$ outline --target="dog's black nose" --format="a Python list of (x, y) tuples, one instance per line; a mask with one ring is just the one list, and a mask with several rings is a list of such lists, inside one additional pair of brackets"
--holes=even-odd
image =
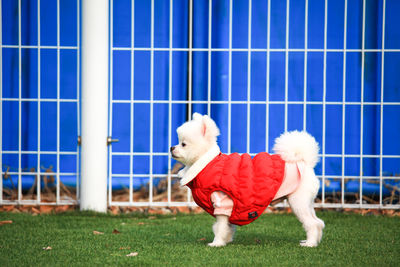
[(175, 149), (174, 145), (173, 147), (170, 147), (170, 152), (171, 152)]

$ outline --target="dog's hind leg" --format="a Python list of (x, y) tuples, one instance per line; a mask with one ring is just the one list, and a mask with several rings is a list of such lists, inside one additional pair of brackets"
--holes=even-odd
[(325, 227), (325, 225), (323, 221), (324, 220), (319, 219), (316, 215), (315, 211), (312, 204), (314, 203), (311, 203), (310, 210), (311, 208), (313, 218), (318, 222), (319, 231), (318, 234), (318, 244), (321, 241), (324, 227)]
[[(298, 189), (288, 197), (289, 203), (294, 213), (302, 224), (306, 232), (307, 238), (306, 240), (299, 244), (303, 246), (314, 247), (318, 245), (322, 237), (322, 231), (324, 227), (324, 222), (316, 216), (313, 206), (314, 200), (319, 188), (319, 182), (315, 176), (314, 172), (311, 169), (302, 179), (303, 179)], [(307, 175), (309, 175), (308, 177), (304, 177)]]
[(313, 210), (307, 201), (301, 200), (291, 195), (289, 198), (289, 202), (292, 210), (302, 224), (306, 232), (307, 238), (305, 241), (301, 241), (300, 245), (304, 246), (313, 247), (317, 246), (320, 241), (322, 236), (323, 222), (319, 219), (317, 220), (313, 215)]
[(209, 246), (216, 247), (224, 246), (228, 243), (232, 242), (233, 240), (234, 235), (235, 231), (235, 226), (229, 223), (228, 216), (222, 215), (217, 215), (216, 217), (216, 221), (213, 226), (213, 231), (215, 236), (213, 242), (208, 244)]

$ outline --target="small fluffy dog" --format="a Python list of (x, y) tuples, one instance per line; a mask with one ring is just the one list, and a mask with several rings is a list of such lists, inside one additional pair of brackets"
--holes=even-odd
[(318, 161), (318, 144), (312, 136), (305, 132), (286, 132), (276, 139), (273, 149), (276, 154), (272, 155), (265, 152), (260, 153), (252, 158), (247, 154), (240, 155), (236, 153), (228, 155), (222, 154), (217, 144), (217, 137), (220, 132), (214, 121), (208, 116), (194, 113), (192, 120), (185, 123), (177, 129), (179, 144), (170, 148), (172, 157), (186, 166), (178, 174), (181, 178), (181, 185), (190, 187), (195, 202), (206, 211), (216, 218), (216, 222), (213, 226), (213, 231), (215, 235), (213, 242), (207, 245), (218, 247), (233, 241), (235, 230), (235, 225), (245, 225), (259, 217), (272, 200), (286, 197), (293, 211), (302, 224), (306, 232), (307, 239), (299, 242), (301, 246), (314, 247), (321, 241), (324, 222), (316, 216), (313, 206), (314, 201), (319, 189), (319, 182), (314, 172), (314, 168)]

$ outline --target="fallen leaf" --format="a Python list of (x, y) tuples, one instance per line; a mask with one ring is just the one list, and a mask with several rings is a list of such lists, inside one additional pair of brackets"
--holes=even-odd
[(24, 212), (29, 212), (29, 211), (31, 207), (32, 206), (21, 205), (21, 207), (20, 205), (18, 209), (21, 210), (19, 211), (26, 213)]
[(152, 220), (158, 218), (154, 216), (149, 216), (148, 219)]
[(132, 252), (126, 255), (128, 257), (133, 257), (138, 255), (138, 252)]
[(179, 206), (181, 207), (177, 207), (177, 209), (179, 212), (180, 213), (190, 213), (191, 210), (190, 207), (184, 206)]
[(93, 234), (97, 235), (101, 235), (105, 233), (97, 231), (96, 231), (93, 231)]
[(154, 209), (150, 208), (149, 210), (148, 208), (148, 213), (151, 214), (163, 214), (164, 213), (163, 210), (159, 209)]
[(144, 225), (146, 223), (142, 222), (139, 222), (138, 225)]
[(6, 220), (4, 221), (0, 221), (0, 225), (8, 224), (12, 224), (14, 222), (11, 220)]
[(9, 205), (7, 206), (3, 206), (3, 211), (11, 211), (16, 207), (13, 205)]
[(115, 206), (113, 206), (109, 209), (111, 209), (111, 213), (115, 215), (119, 214), (120, 210), (119, 211), (119, 207)]
[(116, 229), (114, 229), (112, 233), (113, 234), (120, 234), (121, 232)]
[(130, 247), (120, 247), (119, 250), (131, 249), (130, 248)]
[(71, 206), (65, 205), (60, 205), (62, 206), (57, 206), (55, 209), (56, 212), (63, 212), (67, 211), (70, 207)]
[(49, 246), (41, 248), (44, 250), (51, 250), (53, 248)]
[(47, 214), (52, 212), (54, 208), (53, 206), (49, 206), (43, 205), (44, 206), (40, 206), (39, 209), (40, 213)]
[(37, 208), (33, 207), (32, 206), (31, 212), (34, 214), (39, 214), (40, 212)]
[(207, 239), (204, 237), (199, 239), (197, 240), (199, 241), (205, 241)]

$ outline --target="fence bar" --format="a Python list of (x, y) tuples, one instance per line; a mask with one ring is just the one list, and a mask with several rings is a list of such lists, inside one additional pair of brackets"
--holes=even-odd
[[(394, 176), (382, 176), (383, 179), (388, 180), (400, 180), (400, 177)], [(363, 176), (364, 181), (365, 180), (374, 180), (379, 179), (380, 176)], [(112, 177), (124, 177), (128, 178), (131, 176), (128, 174), (119, 174), (114, 173)], [(148, 177), (151, 175), (147, 173), (143, 173), (141, 174), (133, 174), (133, 177)], [(359, 176), (355, 175), (349, 175), (345, 177), (349, 179), (359, 180), (360, 178)], [(339, 175), (325, 175), (325, 178), (329, 178), (336, 179), (340, 177)], [(165, 178), (166, 174), (153, 174), (152, 177)], [(62, 175), (73, 175), (76, 173), (62, 173)], [(26, 175), (33, 174), (28, 172), (25, 173), (24, 171), (23, 175)], [(179, 176), (175, 175), (171, 175), (171, 177), (177, 178)], [(323, 177), (320, 175), (316, 175), (319, 179)], [(15, 174), (18, 172), (10, 172), (10, 174)], [(254, 157), (254, 154), (249, 154)], [(48, 173), (51, 174), (53, 173)]]
[[(110, 79), (109, 86), (109, 113), (108, 118), (109, 116), (108, 127), (108, 136), (112, 136), (113, 120), (112, 121), (113, 115), (113, 89), (114, 91), (113, 84), (113, 75), (114, 77), (113, 70), (113, 49), (112, 51), (113, 43), (113, 9), (114, 1), (110, 1), (110, 28), (109, 26), (110, 32), (110, 39), (109, 56), (110, 60), (109, 65), (110, 63), (109, 72), (109, 81)], [(110, 145), (108, 151), (108, 165), (109, 163), (108, 172), (108, 204), (111, 205), (112, 201), (112, 162), (113, 164), (112, 156), (113, 154), (112, 149), (112, 145)], [(128, 102), (131, 103), (131, 101)]]
[(249, 0), (248, 10), (248, 43), (247, 68), (247, 129), (246, 134), (247, 132), (246, 141), (246, 153), (250, 153), (250, 111), (251, 91), (251, 55), (252, 57), (251, 50), (251, 43), (252, 23), (251, 25), (252, 19), (252, 0)]
[(21, 167), (21, 163), (22, 157), (21, 159), (22, 152), (21, 154), (22, 149), (21, 144), (22, 140), (22, 127), (21, 123), (22, 119), (22, 104), (21, 100), (22, 96), (22, 51), (21, 44), (22, 46), (21, 31), (21, 21), (22, 23), (21, 15), (22, 17), (21, 10), (21, 0), (19, 0), (18, 3), (18, 46), (19, 44), (18, 53), (19, 54), (18, 61), (18, 92), (19, 90), (18, 97), (19, 108), (18, 127), (18, 181), (18, 202), (21, 201), (22, 197), (22, 190)]
[(266, 125), (265, 144), (265, 151), (268, 152), (269, 150), (269, 110), (270, 98), (269, 94), (270, 88), (270, 27), (271, 29), (270, 25), (271, 19), (270, 21), (271, 10), (270, 12), (271, 6), (271, 0), (268, 0), (268, 5), (267, 26), (267, 39), (266, 68), (266, 117), (265, 121)]
[[(37, 116), (38, 120), (38, 127), (37, 131), (38, 135), (37, 140), (37, 150), (38, 148), (37, 155), (37, 172), (36, 181), (37, 199), (37, 203), (40, 203), (41, 199), (41, 165), (40, 167), (41, 161), (41, 107), (41, 103), (39, 100), (37, 103), (38, 112)], [(41, 95), (41, 51), (40, 46), (41, 42), (40, 27), (40, 0), (38, 0), (37, 3), (37, 24), (38, 38), (37, 36), (38, 42), (38, 57), (37, 55), (38, 62), (37, 66), (38, 68), (38, 72), (37, 76), (38, 82), (37, 81), (38, 91), (37, 89), (38, 94), (38, 98), (40, 101)]]
[(77, 204), (75, 200), (69, 200), (63, 201), (59, 203), (55, 202), (39, 202), (38, 204), (37, 200), (22, 200), (18, 201), (12, 200), (3, 200), (2, 203), (2, 205), (31, 205), (29, 206), (38, 205), (54, 206), (61, 205), (75, 205)]
[[(228, 101), (219, 101), (197, 100), (193, 100), (189, 103), (196, 104), (230, 104), (228, 103), (235, 104), (258, 104), (265, 105), (267, 101), (238, 101), (234, 100)], [(326, 102), (320, 101), (306, 101), (306, 105), (323, 105), (321, 104), (330, 105), (341, 105), (344, 103), (341, 101), (324, 101)], [(154, 101), (146, 100), (133, 100), (134, 103), (138, 103), (147, 104), (151, 103), (158, 104), (168, 104), (170, 100), (152, 100)], [(171, 102), (174, 104), (187, 104), (190, 102), (186, 100), (172, 100)], [(363, 102), (363, 105), (379, 106), (382, 104), (379, 102)], [(382, 105), (389, 106), (395, 106), (400, 105), (400, 102), (386, 102)], [(129, 104), (131, 100), (112, 100), (111, 103), (127, 103)], [(272, 105), (277, 104), (281, 105), (285, 104), (285, 101), (269, 101), (268, 103)], [(288, 104), (297, 104), (299, 105), (304, 104), (304, 101), (287, 101)], [(360, 105), (361, 102), (346, 102), (345, 105)], [(5, 98), (2, 99), (5, 100)]]
[[(345, 51), (343, 54), (343, 78), (342, 99), (342, 103), (343, 101), (342, 108), (342, 161), (341, 159), (342, 165), (341, 190), (341, 204), (344, 205), (345, 201), (345, 196), (344, 198), (345, 192), (344, 188), (345, 186), (345, 136), (346, 116), (345, 118), (346, 110), (346, 104), (345, 106), (346, 100), (346, 66), (347, 54)], [(347, 0), (345, 0), (344, 15), (344, 37), (343, 46), (346, 51), (347, 43)]]
[(80, 210), (92, 210), (102, 212), (106, 212), (107, 208), (107, 128), (108, 109), (109, 57), (109, 0), (82, 0), (82, 57), (81, 59), (82, 69), (82, 161), (81, 201)]
[(60, 148), (60, 100), (60, 50), (59, 45), (60, 47), (60, 0), (57, 0), (57, 136), (56, 140), (57, 144), (56, 167), (57, 171), (56, 180), (56, 202), (59, 203), (60, 199), (60, 178), (59, 174), (60, 166), (60, 158), (59, 156)]
[(326, 202), (325, 201), (325, 162), (326, 158), (325, 160), (326, 129), (326, 80), (327, 50), (326, 52), (327, 47), (327, 43), (328, 13), (328, 0), (325, 0), (325, 4), (324, 27), (324, 41), (323, 62), (323, 97), (322, 106), (323, 110), (322, 119), (323, 122), (322, 127), (322, 203)]
[[(188, 107), (188, 120), (190, 120), (192, 116), (192, 98), (193, 98), (192, 94), (192, 90), (193, 86), (192, 87), (193, 70), (192, 72), (193, 66), (193, 0), (189, 0), (188, 18), (189, 22), (188, 29), (188, 59), (188, 102), (189, 100)], [(154, 44), (152, 44), (152, 49), (154, 48)]]
[(22, 46), (16, 45), (2, 45), (3, 48), (14, 48), (18, 49), (20, 47), (23, 49), (52, 49), (56, 50), (58, 49), (62, 49), (75, 50), (80, 48), (77, 46), (57, 46), (39, 45), (20, 45)]
[[(129, 188), (129, 200), (132, 204), (133, 200), (133, 161), (134, 139), (134, 102), (133, 104), (135, 90), (134, 85), (134, 51), (133, 49), (130, 51), (131, 61), (131, 74), (130, 87), (131, 91), (130, 112), (130, 154), (129, 159), (130, 157), (129, 168), (130, 177)], [(135, 16), (135, 1), (131, 1), (131, 45), (132, 49), (134, 47), (135, 37), (134, 31), (135, 23), (134, 24)], [(108, 189), (111, 191), (112, 189), (113, 188)], [(110, 168), (112, 167), (110, 164)]]
[[(150, 156), (150, 154), (150, 152), (133, 152), (134, 157), (135, 156)], [(113, 152), (110, 154), (114, 155), (125, 156), (129, 156), (131, 152)], [(168, 152), (153, 152), (151, 155), (158, 156), (168, 156)], [(345, 157), (348, 158), (359, 158), (361, 154), (346, 154)], [(323, 156), (328, 157), (335, 157), (339, 158), (343, 155), (339, 154), (326, 154)], [(383, 158), (400, 158), (400, 155), (382, 155)], [(363, 157), (366, 158), (380, 158), (380, 155), (370, 155), (364, 154)], [(75, 152), (71, 152), (69, 153), (63, 152), (62, 154), (68, 155), (68, 154), (72, 155), (76, 154)], [(35, 154), (35, 152), (26, 153), (25, 151), (20, 152), (23, 154)], [(248, 153), (251, 155), (255, 155), (257, 153)], [(13, 152), (9, 154), (17, 154), (17, 152)], [(55, 152), (51, 153), (47, 153), (50, 154), (55, 154)], [(322, 156), (322, 154), (319, 155)]]
[(383, 0), (383, 4), (382, 27), (382, 39), (381, 50), (382, 48), (381, 55), (381, 84), (380, 105), (380, 152), (379, 156), (380, 162), (380, 167), (379, 171), (380, 177), (379, 176), (380, 182), (380, 197), (379, 202), (381, 208), (383, 205), (382, 200), (383, 174), (383, 116), (384, 108), (383, 110), (384, 86), (384, 64), (385, 42), (385, 26), (386, 4), (386, 0)]
[[(0, 34), (0, 114), (3, 114), (3, 109), (2, 105), (3, 99), (2, 100), (3, 94), (3, 67), (2, 61), (3, 63), (2, 56), (2, 44), (3, 46), (2, 39), (2, 34)], [(4, 202), (3, 201), (3, 163), (2, 152), (0, 152), (0, 164), (1, 172), (0, 170), (1, 175), (0, 182), (0, 203)], [(0, 115), (0, 151), (4, 150), (3, 149), (2, 143), (3, 135), (3, 124), (2, 115)], [(2, 3), (0, 0), (0, 29), (2, 32)]]
[[(60, 103), (64, 102), (75, 103), (80, 102), (76, 99), (53, 99), (47, 98), (49, 99), (41, 98), (22, 98), (21, 96), (21, 99), (17, 98), (2, 98), (3, 101), (13, 101), (18, 102), (16, 101), (27, 102), (55, 102), (53, 103), (62, 102)], [(42, 46), (41, 48), (43, 48)]]
[(364, 75), (365, 67), (364, 69), (365, 57), (365, 50), (364, 52), (365, 44), (365, 28), (366, 6), (366, 2), (367, 1), (363, 0), (362, 23), (362, 52), (361, 57), (362, 55), (361, 64), (361, 95), (360, 116), (361, 117), (360, 124), (360, 171), (359, 169), (360, 175), (360, 207), (362, 207), (363, 203), (363, 181), (362, 177), (363, 173), (363, 137), (364, 133), (363, 129), (364, 125), (364, 104), (363, 106), (364, 98)]
[(284, 131), (287, 132), (288, 128), (288, 81), (289, 61), (289, 50), (288, 52), (289, 46), (289, 23), (290, 1), (288, 0), (286, 2), (286, 19), (285, 40), (285, 89), (284, 87), (285, 92), (284, 99), (285, 103), (284, 108)]
[[(79, 50), (80, 44), (80, 0), (76, 0), (77, 2), (77, 47), (78, 45), (77, 54), (77, 136), (81, 136), (81, 124), (80, 120), (81, 118), (80, 111), (81, 113), (80, 98), (80, 65), (80, 48)], [(76, 178), (76, 199), (79, 200), (80, 192), (80, 178), (81, 174), (80, 169), (80, 144), (78, 144), (77, 147), (76, 151), (77, 155), (76, 160), (77, 171)]]
[[(188, 49), (189, 47), (188, 54), (188, 86), (188, 116), (187, 116), (189, 121), (192, 117), (192, 105), (193, 101), (192, 96), (192, 80), (193, 72), (192, 74), (193, 65), (192, 67), (193, 51), (193, 0), (189, 0), (188, 18), (189, 20), (189, 33)], [(188, 187), (187, 190), (187, 202), (191, 202), (191, 191)]]
[[(39, 47), (38, 45), (20, 45), (22, 46), (14, 45), (2, 45), (3, 48), (17, 48), (21, 47), (23, 49), (39, 49), (37, 48), (46, 49), (53, 49), (55, 50), (59, 47), (55, 46), (51, 46), (43, 45)], [(113, 47), (112, 50), (131, 51), (129, 50), (140, 51), (150, 51), (152, 48), (144, 47), (136, 47), (132, 48), (128, 47)], [(313, 48), (308, 49), (298, 48), (289, 48), (288, 51), (291, 52), (323, 52), (325, 49)], [(188, 52), (186, 51), (201, 52), (208, 52), (209, 48), (191, 48), (193, 49), (185, 48), (174, 48), (171, 50), (175, 51)], [(349, 52), (356, 53), (362, 52), (362, 49), (344, 49), (330, 48), (325, 50), (328, 52)], [(61, 46), (60, 44), (59, 48), (65, 50), (76, 50), (80, 48), (77, 46)], [(229, 48), (212, 48), (211, 51), (214, 52), (229, 52)], [(262, 48), (252, 48), (250, 52), (268, 52), (268, 49)], [(286, 52), (286, 48), (270, 48), (269, 51), (272, 52)], [(245, 48), (232, 48), (232, 52), (248, 52), (249, 49)], [(156, 51), (169, 51), (169, 48), (161, 47), (154, 47), (153, 50)], [(386, 52), (399, 53), (400, 49), (393, 48), (395, 49), (385, 49)], [(381, 49), (364, 49), (365, 52), (381, 52)]]
[(153, 151), (153, 135), (154, 125), (153, 127), (154, 119), (154, 102), (153, 104), (154, 96), (154, 49), (153, 51), (154, 45), (154, 0), (151, 0), (151, 46), (152, 50), (150, 52), (150, 147), (149, 170), (150, 174), (149, 187), (149, 204), (151, 205), (153, 201), (153, 156), (154, 158)]
[(306, 104), (307, 100), (307, 78), (308, 58), (308, 51), (307, 53), (308, 47), (308, 0), (305, 0), (305, 25), (304, 32), (305, 30), (304, 47), (304, 64), (303, 93), (303, 120), (303, 130), (306, 131), (307, 106)]
[[(22, 152), (15, 151), (3, 150), (2, 153), (5, 154), (20, 154), (18, 153), (25, 154), (37, 154), (37, 151), (20, 151)], [(67, 151), (60, 151), (59, 154), (62, 155), (77, 155), (77, 152)], [(58, 153), (55, 151), (41, 151), (40, 150), (41, 154), (51, 155), (55, 155)]]
[(208, 25), (208, 50), (207, 48), (208, 54), (208, 70), (207, 91), (208, 89), (207, 96), (207, 113), (210, 117), (211, 113), (211, 53), (212, 49), (211, 45), (212, 31), (212, 0), (209, 0), (209, 9), (208, 16), (209, 14)]
[[(172, 52), (173, 36), (173, 0), (170, 0), (169, 21), (169, 49), (170, 47), (169, 54), (169, 63), (168, 78), (169, 76), (168, 85), (168, 150), (172, 145), (172, 139), (171, 135), (172, 131), (172, 66), (173, 56)], [(168, 166), (167, 189), (167, 196), (168, 206), (171, 202), (171, 185), (172, 181), (171, 173), (172, 169), (171, 167), (172, 161), (170, 152), (168, 155)]]
[[(325, 52), (323, 51), (332, 52), (349, 52), (356, 53), (362, 52), (362, 49), (346, 49), (348, 50), (332, 48), (327, 49), (319, 48), (309, 48), (306, 52)], [(284, 48), (270, 48), (269, 51), (271, 52), (286, 52), (287, 49), (290, 52), (305, 52), (306, 49), (302, 48), (292, 48), (288, 49)], [(209, 48), (174, 48), (171, 50), (176, 51), (187, 52), (191, 51), (196, 52), (208, 52)], [(210, 52), (229, 52), (229, 48), (212, 48)], [(232, 52), (248, 52), (249, 48), (232, 48)], [(268, 50), (265, 48), (251, 48), (250, 51), (253, 52), (267, 52)], [(151, 51), (151, 48), (147, 47), (136, 47), (132, 49), (138, 51)], [(113, 47), (112, 50), (118, 50), (127, 51), (132, 50), (130, 47)], [(153, 50), (156, 51), (169, 51), (169, 48), (163, 47), (154, 47)], [(365, 52), (381, 52), (381, 49), (364, 49)], [(400, 49), (385, 49), (386, 52), (400, 52)], [(22, 48), (37, 48), (37, 46), (22, 46)], [(69, 46), (62, 48), (69, 49), (76, 49), (76, 47)], [(4, 47), (16, 47), (11, 45), (3, 46)], [(48, 48), (53, 48), (52, 46)]]
[(230, 154), (231, 152), (231, 137), (232, 133), (231, 128), (232, 130), (231, 120), (232, 106), (231, 102), (232, 98), (232, 34), (233, 8), (233, 0), (230, 0), (229, 3), (229, 49), (228, 58), (229, 56), (228, 63), (228, 69), (229, 67), (228, 74), (228, 125), (228, 148), (227, 153)]

